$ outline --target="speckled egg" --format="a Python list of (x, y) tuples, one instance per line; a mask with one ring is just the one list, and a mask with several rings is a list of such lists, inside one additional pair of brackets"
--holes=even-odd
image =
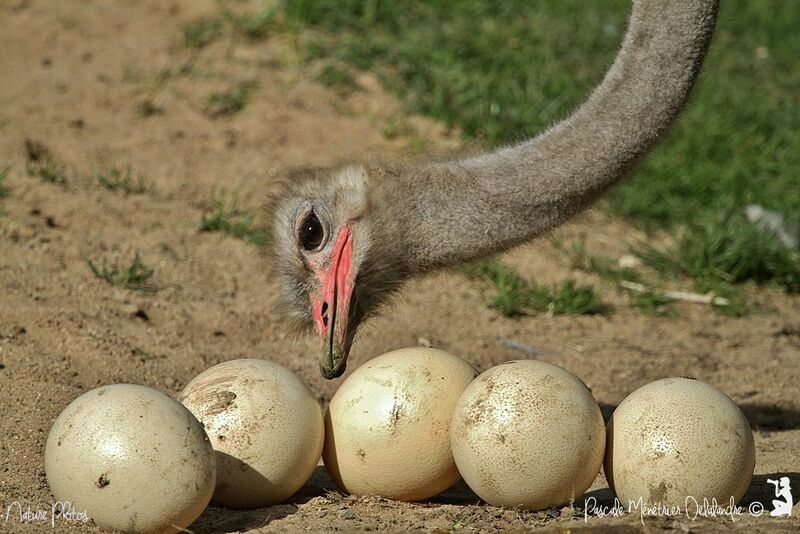
[(238, 359), (225, 362), (208, 369), (193, 379), (180, 394), (179, 400), (203, 423), (217, 456), (217, 482), (213, 498), (215, 503), (234, 508), (254, 508), (279, 503), (293, 495), (311, 476), (319, 461), (324, 438), (324, 428), (322, 410), (313, 394), (301, 378), (288, 369), (276, 363), (259, 359)]
[(738, 501), (744, 494), (751, 480), (755, 464), (754, 439), (747, 419), (735, 403), (726, 395), (705, 382), (686, 378), (666, 378), (646, 385), (633, 392), (617, 407), (607, 426), (607, 449), (603, 469), (610, 486), (625, 508), (632, 502), (678, 507), (693, 506), (692, 498), (702, 505), (704, 499), (716, 499), (720, 505), (727, 506), (731, 499)]
[(507, 362), (489, 369), (476, 378), (462, 394), (456, 406), (451, 427), (452, 450), (458, 468), (466, 483), (483, 499), (492, 505), (538, 510), (570, 503), (583, 494), (599, 473), (603, 458), (605, 438), (602, 414), (591, 392), (581, 380), (562, 368), (542, 361), (524, 360)]
[(144, 386), (125, 384), (118, 384), (100, 387), (84, 393), (67, 406), (55, 421), (47, 439), (44, 458), (46, 476), (56, 502), (70, 502), (75, 512), (85, 511), (95, 524), (106, 529), (125, 532), (168, 533), (182, 531), (202, 513), (211, 498), (215, 482), (215, 460), (213, 450), (201, 425), (187, 409), (165, 394)]
[(413, 501), (427, 499), (446, 489), (460, 478), (450, 448), (449, 430), (453, 409), (460, 394), (475, 377), (475, 371), (466, 361), (444, 351), (428, 348), (406, 348), (384, 354), (371, 360), (354, 371), (342, 384), (331, 400), (326, 417), (326, 439), (323, 454), (325, 465), (334, 480), (349, 493), (357, 495), (374, 494), (397, 500)]

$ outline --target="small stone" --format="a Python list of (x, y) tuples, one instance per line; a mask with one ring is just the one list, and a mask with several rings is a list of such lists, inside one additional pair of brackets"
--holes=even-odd
[(23, 240), (27, 240), (31, 239), (36, 236), (36, 232), (35, 228), (26, 225), (22, 225), (16, 228), (16, 232), (18, 236), (18, 238)]
[(340, 515), (341, 518), (347, 520), (351, 520), (355, 518), (355, 515), (353, 511), (349, 509), (343, 511)]
[(128, 303), (127, 303), (120, 305), (119, 309), (123, 314), (128, 315), (134, 315), (138, 311), (138, 307), (136, 305)]
[(619, 258), (618, 263), (619, 268), (637, 268), (642, 265), (642, 261), (639, 257), (632, 255), (624, 255)]

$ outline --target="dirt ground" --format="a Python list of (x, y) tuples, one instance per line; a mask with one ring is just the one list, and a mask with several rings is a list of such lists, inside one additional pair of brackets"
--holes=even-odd
[[(411, 149), (424, 139), (426, 157), (460, 149), (457, 137), (427, 120), (411, 119), (417, 133), (389, 140), (381, 133), (399, 107), (370, 77), (359, 78), (360, 91), (344, 97), (313, 82), (313, 68), (300, 62), (286, 39), (278, 36), (257, 43), (226, 37), (197, 52), (180, 45), (181, 25), (217, 10), (212, 1), (0, 0), (0, 168), (11, 166), (0, 222), (0, 415), (0, 531), (52, 532), (49, 522), (22, 523), (5, 512), (13, 501), (33, 510), (50, 508), (51, 498), (43, 470), (43, 446), (53, 420), (69, 401), (90, 388), (115, 382), (143, 383), (175, 396), (194, 375), (219, 362), (240, 357), (272, 358), (299, 373), (322, 399), (329, 399), (342, 380), (323, 381), (317, 369), (315, 338), (294, 339), (275, 310), (279, 292), (268, 251), (226, 234), (198, 232), (198, 222), (211, 205), (215, 188), (237, 191), (243, 207), (258, 208), (289, 169), (385, 157), (421, 157)], [(627, 305), (626, 298), (607, 286), (603, 296), (612, 313), (597, 316), (504, 318), (486, 307), (482, 284), (449, 271), (410, 283), (392, 308), (365, 328), (353, 348), (350, 371), (374, 355), (405, 346), (432, 344), (464, 358), (482, 370), (505, 360), (530, 357), (498, 341), (506, 339), (543, 349), (542, 359), (564, 366), (588, 383), (607, 415), (632, 390), (661, 376), (690, 375), (714, 384), (740, 404), (754, 428), (757, 450), (756, 475), (743, 505), (762, 501), (771, 510), (768, 479), (788, 475), (800, 503), (800, 300), (766, 288), (750, 295), (762, 311), (743, 318), (729, 318), (699, 305), (681, 304), (677, 318), (650, 317)], [(533, 513), (487, 507), (461, 483), (427, 503), (402, 503), (341, 495), (321, 467), (305, 488), (287, 504), (248, 512), (211, 507), (189, 528), (194, 532), (391, 531), (554, 531), (722, 531), (734, 525), (747, 532), (786, 532), (800, 528), (800, 504), (791, 518), (752, 517), (696, 519), (585, 516), (581, 501), (572, 508)], [(640, 232), (595, 210), (557, 232), (566, 240), (584, 237), (589, 250), (620, 257)], [(547, 284), (571, 276), (603, 285), (597, 277), (573, 270), (546, 238), (506, 256), (525, 275)], [(131, 291), (110, 285), (92, 275), (85, 261), (128, 264), (136, 253), (155, 270), (151, 292)], [(256, 80), (259, 86), (246, 110), (231, 117), (211, 118), (206, 108), (206, 96), (241, 80)], [(37, 143), (70, 169), (66, 183), (48, 183), (26, 174), (26, 140)], [(148, 180), (149, 191), (135, 196), (109, 191), (90, 178), (93, 170), (129, 166)], [(607, 504), (611, 496), (601, 474), (588, 494)], [(89, 526), (57, 522), (57, 532), (97, 531)]]

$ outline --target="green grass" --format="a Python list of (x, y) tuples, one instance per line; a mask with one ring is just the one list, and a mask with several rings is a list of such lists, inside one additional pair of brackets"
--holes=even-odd
[(611, 258), (600, 255), (590, 254), (587, 250), (584, 240), (575, 240), (570, 243), (568, 247), (558, 241), (554, 243), (555, 247), (567, 258), (571, 267), (596, 274), (605, 280), (614, 282), (625, 281), (637, 282), (641, 280), (641, 275), (635, 268), (629, 267), (621, 267), (617, 266), (615, 261)]
[(415, 132), (413, 126), (406, 120), (402, 117), (392, 117), (384, 126), (382, 130), (383, 136), (388, 139), (395, 139), (399, 137), (413, 135)]
[[(730, 300), (728, 306), (712, 305), (712, 308), (726, 315), (739, 316), (748, 314), (752, 309), (747, 304), (745, 293), (741, 287), (725, 280), (726, 276), (719, 271), (709, 275), (703, 266), (702, 259), (696, 258), (682, 258), (681, 253), (686, 247), (697, 243), (697, 237), (684, 235), (687, 245), (680, 241), (673, 247), (662, 249), (646, 245), (641, 245), (632, 251), (639, 256), (643, 264), (652, 268), (663, 277), (668, 277), (673, 279), (692, 278), (694, 290), (703, 294), (712, 293), (717, 296)], [(657, 316), (678, 316), (678, 311), (674, 308), (675, 301), (666, 296), (659, 288), (651, 288), (641, 293), (623, 288), (621, 282), (645, 282), (640, 271), (631, 267), (619, 267), (612, 258), (588, 253), (584, 240), (574, 240), (567, 246), (562, 240), (554, 239), (554, 246), (573, 269), (578, 269), (596, 274), (606, 281), (616, 284), (628, 297), (629, 304), (647, 314)], [(739, 235), (743, 246), (756, 246), (763, 244), (763, 240), (753, 240), (744, 235)], [(731, 256), (754, 257), (758, 252), (739, 251)], [(695, 248), (696, 252), (701, 253), (712, 247), (708, 244), (701, 244)], [(776, 246), (777, 251), (786, 250)], [(736, 230), (725, 229), (735, 234)], [(653, 284), (654, 280), (649, 280), (648, 284)], [(748, 224), (747, 230), (753, 228)], [(714, 258), (718, 260), (724, 255)], [(714, 259), (713, 255), (708, 259)]]
[(183, 26), (183, 40), (185, 45), (194, 48), (202, 48), (209, 44), (223, 34), (223, 21), (217, 18), (204, 18), (192, 22)]
[(275, 18), (277, 11), (270, 8), (266, 8), (250, 13), (234, 13), (227, 9), (221, 9), (218, 16), (201, 18), (184, 25), (182, 29), (183, 44), (187, 47), (201, 49), (225, 35), (233, 34), (238, 35), (254, 40), (263, 39), (274, 29), (278, 26)]
[(541, 288), (534, 288), (532, 295), (532, 308), (553, 315), (565, 314), (570, 315), (578, 315), (597, 314), (603, 311), (597, 291), (591, 285), (581, 285), (571, 279), (567, 279), (558, 286), (551, 289)]
[(6, 181), (9, 175), (11, 169), (10, 167), (6, 167), (0, 171), (0, 199), (5, 198), (8, 194), (8, 189), (6, 185)]
[(674, 301), (666, 296), (658, 290), (648, 290), (642, 293), (630, 291), (627, 292), (630, 305), (640, 310), (647, 315), (658, 316), (675, 316), (678, 314), (672, 305)]
[(266, 246), (269, 241), (269, 235), (266, 229), (256, 224), (256, 217), (252, 211), (239, 208), (237, 199), (235, 195), (220, 191), (216, 193), (213, 208), (207, 213), (202, 216), (199, 228), (201, 232), (221, 232), (244, 240), (259, 246)]
[(464, 526), (464, 522), (469, 512), (465, 512), (454, 520), (450, 527), (451, 531), (461, 530)]
[[(461, 130), (467, 138), (477, 138), (490, 147), (520, 140), (546, 128), (580, 103), (601, 77), (617, 50), (630, 5), (622, 0), (589, 3), (578, 0), (560, 0), (491, 2), (472, 0), (457, 2), (371, 0), (295, 0), (283, 3), (274, 17), (297, 34), (306, 57), (371, 71), (404, 102), (406, 111), (426, 114)], [(800, 69), (796, 68), (800, 39), (800, 3), (777, 0), (728, 0), (722, 3), (717, 33), (690, 103), (667, 137), (626, 182), (611, 194), (611, 210), (648, 226), (664, 228), (678, 235), (679, 226), (689, 226), (671, 253), (680, 259), (680, 271), (689, 276), (703, 278), (698, 284), (730, 287), (748, 281), (774, 281), (786, 289), (794, 288), (798, 272), (790, 257), (798, 251), (777, 251), (770, 236), (759, 233), (726, 215), (741, 212), (746, 204), (755, 203), (778, 212), (797, 224), (800, 211), (800, 97)], [(747, 243), (732, 234), (745, 231)], [(707, 228), (708, 220), (724, 221)], [(605, 276), (627, 275), (607, 271)], [(591, 268), (605, 271), (601, 264)]]
[(26, 171), (29, 176), (37, 177), (45, 182), (59, 184), (65, 184), (67, 181), (67, 176), (68, 172), (66, 167), (61, 163), (52, 157), (47, 156), (42, 159), (29, 161), (26, 167)]
[(738, 284), (748, 281), (764, 284), (771, 283), (788, 292), (800, 292), (800, 252), (788, 248), (774, 235), (762, 232), (739, 214), (690, 226), (676, 240), (674, 246), (662, 249), (642, 244), (636, 251), (645, 263), (665, 275), (693, 277), (698, 288), (711, 288), (720, 284)]
[[(0, 200), (8, 196), (8, 189), (5, 183), (7, 179), (10, 172), (11, 167), (6, 167), (0, 171)], [(5, 215), (5, 210), (4, 206), (0, 203), (0, 217)]]
[(154, 269), (147, 267), (141, 260), (137, 252), (130, 264), (126, 267), (112, 266), (110, 268), (107, 262), (104, 258), (100, 267), (90, 260), (87, 260), (87, 264), (92, 273), (98, 278), (103, 280), (112, 285), (129, 289), (142, 291), (153, 290), (147, 283), (154, 274)]
[(339, 65), (331, 64), (324, 64), (314, 78), (321, 84), (325, 86), (336, 90), (344, 94), (350, 94), (358, 88), (357, 83), (348, 69)]
[(115, 167), (105, 171), (95, 171), (93, 175), (100, 185), (109, 190), (126, 194), (140, 194), (144, 193), (148, 190), (149, 185), (143, 176), (134, 174), (130, 166), (123, 171), (121, 171)]
[(143, 100), (137, 104), (136, 109), (137, 113), (142, 117), (151, 117), (157, 115), (163, 115), (165, 111), (163, 107), (158, 106), (152, 99), (148, 98)]
[(251, 39), (262, 39), (268, 35), (276, 26), (275, 16), (276, 12), (272, 9), (263, 9), (252, 14), (234, 15), (227, 15), (234, 30), (240, 34)]
[(257, 82), (252, 80), (247, 81), (241, 81), (229, 88), (221, 92), (217, 92), (213, 93), (207, 97), (207, 111), (208, 115), (214, 118), (226, 117), (234, 115), (244, 109), (250, 100), (257, 87)]
[(165, 358), (165, 356), (163, 355), (154, 354), (145, 350), (140, 347), (132, 347), (130, 353), (131, 351), (131, 356), (143, 363), (152, 360)]
[(542, 287), (526, 280), (511, 266), (495, 260), (487, 260), (468, 265), (462, 268), (463, 273), (473, 278), (486, 280), (493, 286), (494, 292), (487, 304), (506, 316), (521, 315), (532, 311), (556, 315), (564, 314), (573, 315), (595, 314), (603, 311), (599, 296), (593, 287), (585, 285), (579, 285), (573, 280), (567, 280), (553, 288)]

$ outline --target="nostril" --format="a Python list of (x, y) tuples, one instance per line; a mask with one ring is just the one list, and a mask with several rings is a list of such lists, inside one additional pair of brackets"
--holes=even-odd
[(328, 309), (328, 304), (327, 302), (323, 302), (321, 309), (321, 313), (323, 324), (326, 328), (328, 325), (328, 317), (327, 313)]

